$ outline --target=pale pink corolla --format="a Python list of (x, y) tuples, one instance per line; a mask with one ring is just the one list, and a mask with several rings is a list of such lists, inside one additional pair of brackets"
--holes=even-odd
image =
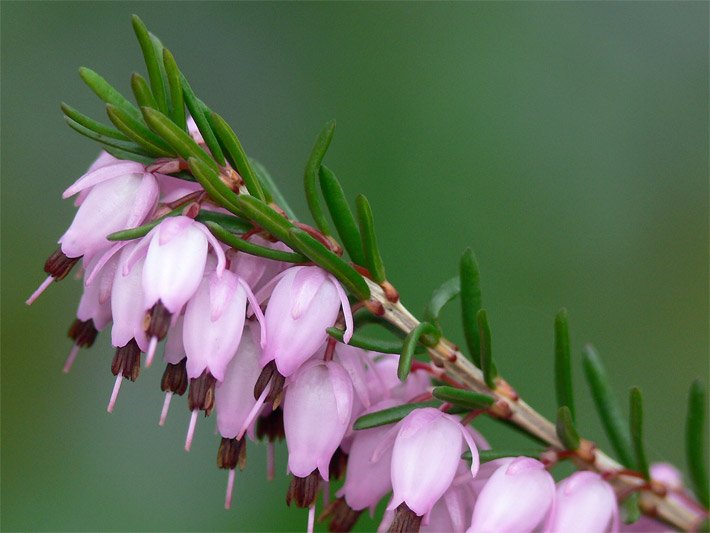
[[(254, 386), (261, 370), (258, 362), (261, 352), (259, 326), (248, 322), (236, 353), (227, 366), (223, 381), (217, 384), (215, 392), (215, 408), (217, 416), (217, 426), (221, 436), (225, 438), (234, 438), (239, 435), (248, 419), (256, 403), (253, 393)], [(253, 424), (250, 423), (249, 432), (252, 438)]]
[(130, 340), (134, 338), (143, 352), (148, 348), (148, 341), (144, 329), (144, 319), (147, 308), (144, 304), (144, 295), (142, 285), (142, 275), (145, 261), (141, 258), (129, 271), (124, 274), (125, 268), (137, 246), (136, 242), (131, 242), (122, 249), (115, 272), (111, 295), (111, 305), (113, 320), (113, 324), (111, 333), (113, 345), (117, 347), (125, 346)]
[(681, 472), (676, 467), (669, 463), (654, 463), (650, 465), (650, 475), (653, 480), (661, 482), (669, 489), (673, 491), (679, 491), (683, 489), (683, 481)]
[(169, 364), (179, 364), (186, 356), (185, 347), (183, 341), (183, 331), (184, 315), (179, 315), (173, 322), (169, 328), (164, 346), (164, 361)]
[(616, 496), (612, 487), (596, 473), (587, 471), (577, 471), (557, 485), (554, 508), (547, 521), (545, 531), (551, 533), (564, 533), (571, 531), (582, 533), (602, 533), (610, 531), (619, 531), (619, 514)]
[(327, 336), (326, 328), (334, 325), (342, 305), (346, 323), (345, 342), (349, 340), (352, 333), (352, 316), (347, 296), (337, 280), (321, 268), (315, 267), (293, 267), (287, 270), (274, 288), (265, 313), (266, 325), (266, 345), (261, 361), (263, 367), (273, 359), (281, 375), (287, 377), (293, 374), (325, 341)]
[(145, 237), (133, 251), (124, 271), (130, 270), (134, 261), (145, 254), (145, 264), (143, 270), (142, 283), (144, 294), (144, 306), (147, 310), (160, 301), (171, 314), (178, 313), (194, 294), (203, 278), (208, 252), (208, 243), (211, 244), (217, 258), (216, 274), (220, 277), (225, 267), (225, 257), (221, 246), (204, 225), (188, 217), (176, 216), (165, 219)]
[(187, 358), (187, 374), (192, 379), (197, 378), (205, 371), (209, 371), (219, 382), (223, 381), (226, 368), (240, 344), (244, 327), (247, 298), (250, 299), (257, 318), (263, 320), (263, 315), (247, 284), (231, 271), (224, 271), (221, 277), (214, 273), (204, 277), (196, 292), (186, 305), (183, 326), (183, 341)]
[(468, 533), (520, 533), (531, 532), (541, 524), (553, 506), (555, 495), (555, 486), (554, 481), (541, 462), (527, 457), (518, 457), (497, 468), (483, 487), (476, 501)]
[(429, 514), (423, 521), (420, 530), (421, 533), (440, 533), (444, 532), (453, 533), (463, 533), (466, 529), (471, 514), (473, 499), (473, 495), (469, 483), (458, 484), (454, 483), (436, 503)]
[[(288, 263), (286, 263), (249, 254), (242, 252), (236, 252), (232, 257), (230, 269), (242, 278), (251, 287), (255, 290), (257, 289), (288, 267)], [(281, 242), (271, 242), (258, 235), (252, 235), (248, 240), (248, 242), (276, 250), (289, 252), (292, 250)]]
[[(336, 496), (344, 498), (350, 508), (357, 511), (367, 508), (373, 510), (381, 498), (391, 490), (391, 468), (392, 446), (385, 446), (383, 452), (377, 453), (391, 431), (391, 426), (380, 426), (368, 429), (355, 431), (349, 450), (345, 482)], [(385, 400), (374, 405), (366, 411), (371, 412), (392, 407), (397, 403), (392, 400)]]
[(77, 313), (77, 318), (83, 321), (92, 320), (97, 330), (101, 331), (111, 320), (112, 315), (110, 298), (112, 290), (113, 283), (118, 262), (118, 256), (111, 257), (92, 284), (85, 284), (78, 308)]
[(63, 197), (67, 198), (90, 188), (88, 194), (83, 198), (72, 223), (60, 240), (62, 252), (68, 257), (83, 257), (89, 260), (98, 252), (109, 247), (112, 243), (106, 239), (107, 235), (120, 230), (136, 227), (141, 224), (154, 209), (158, 199), (158, 186), (154, 176), (146, 171), (140, 163), (121, 161), (101, 166), (84, 175), (63, 193)]
[(353, 390), (349, 377), (340, 364), (334, 361), (317, 361), (313, 360), (302, 366), (287, 382), (283, 406), (284, 428), (289, 455), (288, 468), (291, 473), (302, 478), (308, 476), (317, 469), (323, 479), (328, 480), (330, 461), (346, 431), (350, 418), (353, 396)]
[(413, 411), (400, 422), (392, 453), (391, 473), (393, 496), (388, 506), (390, 510), (396, 509), (401, 503), (405, 503), (409, 509), (419, 516), (426, 515), (451, 485), (461, 460), (461, 454), (467, 444), (472, 454), (470, 473), (474, 477), (478, 470), (479, 464), (477, 448), (469, 432), (465, 431), (458, 418), (454, 417), (434, 408), (421, 408)]

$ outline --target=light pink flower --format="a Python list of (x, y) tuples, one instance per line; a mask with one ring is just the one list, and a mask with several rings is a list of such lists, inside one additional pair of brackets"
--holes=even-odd
[(467, 524), (471, 514), (473, 499), (472, 491), (469, 483), (458, 484), (454, 483), (438, 501), (434, 506), (429, 514), (423, 521), (420, 533), (462, 533), (466, 530)]
[(287, 270), (273, 290), (265, 313), (266, 323), (266, 345), (261, 361), (262, 367), (274, 359), (280, 375), (287, 377), (293, 374), (325, 341), (327, 336), (326, 328), (334, 325), (342, 305), (346, 322), (345, 342), (348, 341), (352, 333), (352, 317), (347, 296), (337, 280), (321, 268), (315, 267), (293, 267)]
[(503, 465), (498, 467), (483, 487), (476, 501), (468, 533), (521, 533), (530, 532), (540, 525), (553, 506), (555, 495), (555, 486), (554, 481), (541, 462), (527, 457), (520, 457), (510, 460), (505, 460)]
[[(256, 290), (275, 276), (287, 268), (290, 264), (237, 251), (234, 255), (230, 265), (230, 270), (238, 275), (251, 287)], [(276, 250), (290, 252), (291, 249), (281, 242), (271, 242), (258, 235), (252, 235), (248, 240), (248, 242)]]
[(551, 533), (564, 533), (571, 531), (582, 533), (603, 533), (609, 531), (618, 531), (619, 525), (619, 513), (615, 493), (611, 486), (596, 473), (587, 471), (577, 471), (557, 485), (555, 504), (545, 527), (545, 531)]
[(683, 489), (683, 484), (682, 475), (676, 467), (669, 463), (654, 463), (650, 465), (650, 475), (653, 480), (661, 482), (669, 489), (675, 491), (679, 491)]
[(124, 274), (125, 269), (137, 245), (134, 241), (125, 246), (120, 255), (115, 273), (111, 296), (111, 305), (113, 320), (113, 324), (111, 333), (113, 345), (117, 347), (125, 346), (134, 337), (143, 352), (148, 348), (148, 342), (143, 325), (145, 314), (147, 309), (144, 305), (144, 296), (141, 282), (144, 265), (144, 260), (140, 259), (131, 270)]
[(284, 427), (289, 454), (288, 465), (289, 471), (296, 476), (302, 478), (308, 476), (317, 469), (323, 479), (328, 480), (330, 459), (337, 448), (347, 428), (352, 408), (353, 390), (349, 377), (340, 364), (334, 361), (312, 361), (301, 367), (290, 379), (285, 390), (284, 407)]
[(477, 448), (469, 432), (465, 431), (458, 418), (452, 416), (433, 408), (421, 408), (413, 411), (400, 422), (392, 454), (391, 474), (393, 490), (393, 497), (388, 506), (390, 510), (396, 509), (401, 503), (405, 503), (409, 509), (419, 516), (426, 515), (451, 485), (461, 460), (460, 456), (466, 445), (470, 448), (473, 458), (470, 470), (472, 476), (476, 475), (479, 465)]
[(119, 161), (97, 168), (87, 173), (64, 192), (63, 197), (67, 198), (90, 188), (82, 201), (71, 225), (59, 241), (63, 253), (68, 257), (81, 257), (90, 260), (95, 254), (111, 245), (105, 236), (117, 231), (135, 227), (141, 224), (154, 209), (158, 198), (158, 186), (154, 176), (146, 171), (140, 163)]
[(185, 310), (183, 330), (183, 340), (187, 358), (187, 375), (192, 379), (199, 377), (206, 369), (219, 381), (223, 381), (226, 367), (239, 347), (245, 322), (246, 304), (248, 297), (257, 317), (261, 321), (263, 316), (249, 287), (236, 274), (225, 270), (220, 278), (216, 272), (204, 277), (197, 290), (186, 306)]

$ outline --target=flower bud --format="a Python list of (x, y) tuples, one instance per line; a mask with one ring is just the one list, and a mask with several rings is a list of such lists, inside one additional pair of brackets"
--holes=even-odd
[(288, 463), (289, 471), (298, 477), (305, 478), (317, 469), (323, 479), (328, 480), (329, 474), (329, 463), (347, 429), (352, 407), (353, 393), (352, 385), (346, 371), (336, 361), (312, 361), (302, 367), (291, 378), (286, 389), (283, 408), (284, 427), (289, 454)]
[(391, 475), (393, 490), (393, 497), (388, 506), (391, 511), (403, 503), (418, 516), (426, 515), (451, 485), (461, 460), (460, 456), (466, 443), (470, 449), (472, 456), (471, 474), (475, 476), (479, 465), (477, 448), (471, 436), (460, 423), (459, 419), (433, 408), (421, 408), (413, 411), (400, 422), (392, 453)]
[(519, 457), (512, 460), (508, 460), (493, 473), (481, 491), (475, 504), (468, 533), (521, 533), (533, 531), (544, 519), (553, 504), (555, 495), (555, 486), (554, 481), (541, 462), (527, 457)]
[(619, 525), (618, 507), (614, 491), (611, 486), (596, 473), (587, 471), (578, 471), (562, 481), (557, 486), (554, 508), (548, 520), (545, 531), (551, 533), (563, 533), (569, 531), (584, 533), (603, 533), (610, 530), (617, 532)]
[(682, 475), (678, 469), (669, 463), (654, 463), (650, 465), (650, 475), (653, 480), (661, 482), (669, 489), (675, 491), (683, 490), (683, 484)]

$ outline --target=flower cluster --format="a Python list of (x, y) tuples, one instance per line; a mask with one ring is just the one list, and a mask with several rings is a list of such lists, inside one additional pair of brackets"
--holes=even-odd
[[(151, 365), (159, 342), (164, 341), (165, 368), (160, 385), (166, 396), (158, 424), (164, 425), (173, 396), (188, 393), (188, 406), (192, 414), (184, 447), (189, 451), (200, 410), (207, 416), (215, 409), (219, 435), (218, 466), (228, 471), (225, 507), (230, 508), (236, 469), (246, 465), (246, 442), (264, 440), (269, 447), (267, 472), (273, 477), (274, 441), (285, 438), (292, 480), (286, 501), (309, 510), (309, 531), (313, 528), (316, 498), (321, 490), (331, 531), (349, 531), (364, 510), (371, 511), (391, 493), (380, 531), (417, 531), (521, 532), (539, 529), (550, 532), (619, 530), (619, 512), (614, 489), (600, 474), (579, 471), (555, 485), (546, 464), (532, 457), (506, 457), (479, 464), (479, 452), (490, 449), (484, 437), (471, 426), (472, 416), (459, 418), (449, 403), (416, 408), (391, 423), (354, 431), (353, 422), (364, 415), (432, 399), (433, 379), (443, 379), (442, 371), (431, 364), (415, 363), (404, 381), (398, 379), (398, 356), (348, 346), (353, 330), (353, 307), (338, 279), (312, 263), (295, 265), (240, 252), (218, 241), (199, 219), (200, 213), (224, 211), (209, 201), (201, 185), (158, 172), (165, 164), (148, 166), (102, 153), (85, 174), (63, 193), (65, 198), (76, 196), (77, 214), (44, 267), (49, 277), (29, 299), (29, 304), (53, 282), (64, 278), (81, 261), (84, 290), (68, 336), (75, 342), (63, 370), (68, 373), (80, 348), (91, 346), (99, 332), (111, 324), (111, 341), (116, 350), (110, 369), (116, 377), (107, 410), (113, 411), (123, 379), (137, 380), (144, 352), (146, 368)], [(255, 227), (240, 237), (265, 248), (289, 252), (288, 247)], [(653, 475), (671, 489), (682, 492), (679, 474), (671, 466), (657, 466)], [(147, 233), (133, 240), (111, 241), (108, 235), (147, 224)], [(326, 334), (327, 327), (343, 328), (343, 344)], [(330, 480), (344, 478), (334, 500), (330, 501)], [(200, 134), (193, 126), (192, 136), (200, 143)]]

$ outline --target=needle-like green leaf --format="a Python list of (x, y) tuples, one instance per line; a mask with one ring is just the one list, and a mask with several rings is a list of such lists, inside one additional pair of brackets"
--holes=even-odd
[(431, 336), (433, 344), (430, 341), (429, 345), (434, 345), (440, 339), (440, 333), (433, 325), (426, 322), (420, 322), (405, 338), (399, 360), (397, 374), (401, 381), (405, 381), (407, 378), (411, 369), (412, 360), (417, 346), (420, 341), (423, 343)]
[(467, 247), (462, 256), (460, 262), (460, 287), (463, 331), (472, 362), (481, 369), (480, 344), (480, 335), (476, 316), (481, 307), (480, 273), (475, 255), (471, 249)]
[[(146, 165), (152, 164), (155, 160), (155, 158), (149, 156), (145, 156), (123, 150), (118, 148), (105, 145), (102, 145), (103, 149), (110, 154), (118, 159), (135, 161), (140, 163)], [(190, 181), (195, 181), (194, 179)]]
[(377, 242), (372, 211), (369, 202), (365, 196), (361, 194), (356, 197), (356, 206), (357, 214), (362, 240), (362, 246), (365, 262), (365, 266), (368, 270), (373, 280), (378, 283), (383, 283), (386, 279), (385, 270)]
[(432, 393), (434, 397), (442, 401), (463, 407), (470, 410), (479, 409), (487, 409), (494, 403), (494, 399), (489, 396), (468, 390), (447, 386), (438, 386), (433, 389)]
[(690, 387), (688, 399), (688, 407), (686, 425), (686, 448), (687, 460), (690, 476), (698, 499), (706, 508), (710, 507), (710, 499), (708, 491), (708, 470), (705, 458), (706, 447), (705, 438), (705, 423), (707, 400), (704, 386), (700, 380), (695, 380)]
[(137, 15), (132, 15), (132, 22), (133, 28), (140, 45), (144, 58), (149, 78), (153, 96), (160, 111), (165, 114), (169, 113), (167, 98), (167, 89), (164, 76), (161, 71), (162, 57), (159, 53), (159, 50), (143, 22)]
[(124, 141), (129, 141), (129, 139), (121, 132), (99, 122), (83, 114), (74, 108), (65, 103), (61, 103), (61, 108), (65, 116), (82, 126), (100, 135), (111, 138)]
[(292, 221), (297, 221), (298, 218), (268, 171), (265, 166), (255, 159), (251, 158), (249, 160), (254, 171), (262, 185), (264, 193), (266, 197), (266, 202), (275, 202), (286, 214)]
[[(348, 343), (348, 345), (375, 352), (391, 354), (401, 354), (404, 343), (400, 340), (394, 340), (386, 341), (370, 338), (361, 334), (356, 330)], [(343, 343), (344, 331), (338, 328), (331, 327), (326, 330), (329, 335)]]
[(150, 153), (158, 157), (168, 157), (175, 156), (175, 150), (164, 141), (146, 126), (143, 122), (136, 119), (129, 114), (111, 104), (107, 104), (106, 108), (108, 116), (112, 123), (122, 132), (131, 139), (145, 148)]
[(94, 71), (83, 66), (79, 70), (80, 76), (85, 83), (100, 99), (121, 109), (128, 113), (137, 119), (141, 119), (141, 112), (117, 90), (112, 86), (102, 77)]
[(497, 371), (493, 361), (492, 355), (491, 332), (488, 320), (486, 309), (479, 309), (476, 315), (476, 320), (478, 325), (479, 333), (480, 363), (482, 371), (484, 375), (484, 379), (489, 388), (494, 389), (496, 388), (495, 380), (497, 376)]
[(146, 235), (155, 227), (166, 218), (180, 215), (184, 207), (185, 206), (181, 206), (156, 219), (150, 221), (138, 227), (129, 229), (122, 230), (109, 234), (106, 238), (110, 241), (125, 241), (140, 238)]
[(87, 128), (65, 115), (65, 122), (73, 129), (86, 137), (102, 144), (103, 145), (117, 148), (125, 152), (129, 152), (143, 156), (150, 157), (150, 154), (139, 145), (130, 141), (125, 141), (103, 135)]
[(643, 439), (643, 404), (642, 395), (639, 388), (633, 387), (630, 391), (629, 399), (630, 401), (630, 414), (629, 418), (630, 428), (630, 433), (638, 470), (640, 471), (646, 480), (650, 480), (649, 467), (645, 451)]
[(562, 308), (557, 315), (555, 321), (555, 376), (556, 394), (558, 407), (567, 406), (572, 420), (575, 420), (574, 398), (570, 349), (570, 343), (567, 310)]
[(401, 420), (414, 410), (424, 407), (437, 407), (441, 403), (437, 401), (427, 401), (421, 402), (409, 403), (389, 408), (371, 413), (361, 416), (354, 422), (353, 427), (357, 431), (394, 423)]
[(185, 76), (181, 74), (181, 82), (184, 100), (186, 105), (215, 161), (221, 166), (225, 165), (224, 154), (207, 118), (208, 111), (206, 107), (196, 96)]
[(424, 320), (431, 323), (440, 329), (439, 317), (440, 313), (444, 306), (458, 296), (461, 290), (460, 277), (456, 276), (448, 280), (435, 290), (424, 311), (423, 316)]
[(253, 228), (252, 224), (245, 220), (231, 215), (202, 209), (199, 213), (195, 220), (203, 223), (210, 222), (216, 223), (228, 231), (239, 234), (245, 233)]
[(632, 524), (639, 520), (641, 516), (641, 511), (639, 505), (639, 492), (634, 492), (627, 497), (620, 506), (622, 511), (622, 519), (625, 524)]
[(170, 97), (171, 107), (170, 117), (181, 129), (186, 130), (186, 120), (185, 105), (181, 80), (181, 75), (174, 58), (171, 52), (167, 48), (163, 48), (163, 62), (167, 78)]
[(580, 445), (580, 438), (575, 426), (568, 406), (564, 405), (558, 408), (556, 422), (556, 432), (558, 437), (566, 449), (574, 451), (578, 449)]
[(275, 237), (288, 245), (293, 249), (295, 243), (292, 239), (289, 231), (294, 225), (269, 206), (255, 197), (240, 195), (236, 201), (237, 207), (243, 212), (245, 217), (252, 221), (258, 226), (267, 231)]
[(211, 198), (235, 215), (242, 215), (242, 211), (237, 203), (239, 199), (219, 178), (216, 172), (202, 161), (194, 157), (189, 157), (188, 163), (193, 174)]
[[(478, 449), (479, 461), (481, 464), (495, 460), (504, 458), (527, 457), (539, 459), (541, 456), (544, 450), (526, 449), (505, 449), (483, 450)], [(471, 460), (472, 458), (470, 450), (463, 453), (461, 457), (465, 460)]]
[(183, 159), (187, 160), (191, 157), (198, 159), (207, 165), (215, 173), (219, 173), (219, 169), (216, 164), (204, 150), (182, 129), (161, 112), (157, 110), (149, 108), (142, 108), (143, 114), (149, 127), (173, 148)]
[(131, 78), (131, 87), (137, 103), (138, 103), (139, 107), (148, 107), (157, 109), (158, 107), (147, 81), (139, 74), (134, 72)]
[(283, 262), (292, 263), (308, 263), (309, 259), (301, 254), (272, 249), (249, 242), (235, 235), (219, 225), (213, 222), (205, 222), (205, 224), (213, 235), (218, 239), (236, 250), (252, 255)]
[(621, 463), (628, 468), (634, 468), (635, 464), (628, 425), (615, 398), (606, 372), (599, 356), (596, 351), (590, 344), (584, 347), (583, 358), (583, 367), (595, 404), (596, 409), (600, 417), (607, 436)]
[(354, 263), (365, 266), (365, 259), (363, 253), (363, 248), (359, 229), (339, 181), (333, 172), (324, 165), (320, 165), (319, 178), (321, 190), (333, 222), (345, 248)]
[(261, 200), (265, 200), (265, 196), (258, 178), (251, 166), (250, 162), (240, 142), (235, 133), (232, 129), (222, 117), (216, 113), (212, 112), (209, 116), (211, 126), (230, 163), (237, 171), (244, 180), (247, 189), (251, 195)]
[(304, 231), (296, 227), (292, 227), (289, 231), (292, 240), (295, 241), (296, 249), (308, 257), (314, 262), (335, 276), (348, 291), (361, 301), (369, 299), (370, 295), (370, 291), (366, 282), (360, 274), (349, 264), (329, 250), (320, 242)]
[(304, 184), (306, 197), (309, 209), (318, 228), (323, 235), (330, 235), (330, 229), (318, 195), (318, 175), (326, 152), (331, 142), (335, 129), (335, 120), (328, 121), (317, 137), (307, 162), (304, 174)]

